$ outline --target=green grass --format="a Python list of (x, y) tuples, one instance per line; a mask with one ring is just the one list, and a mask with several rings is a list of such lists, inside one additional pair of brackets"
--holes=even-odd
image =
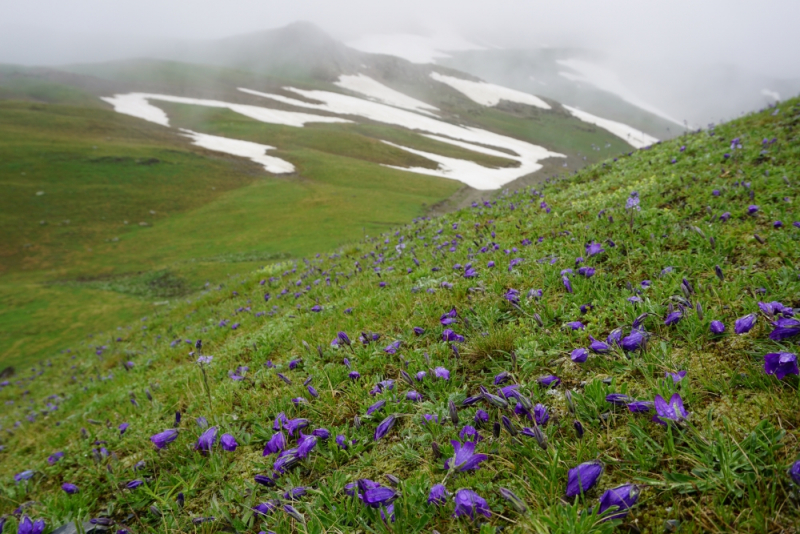
[[(0, 513), (29, 502), (26, 513), (55, 527), (68, 521), (107, 516), (132, 531), (417, 532), (566, 532), (664, 531), (666, 521), (679, 522), (681, 532), (788, 532), (800, 527), (795, 485), (785, 471), (799, 457), (800, 399), (797, 375), (780, 380), (764, 373), (764, 354), (797, 351), (797, 339), (770, 341), (771, 324), (758, 307), (759, 300), (800, 307), (798, 201), (800, 101), (792, 102), (721, 126), (593, 166), (542, 187), (499, 196), (493, 204), (406, 224), (327, 254), (279, 263), (211, 287), (189, 302), (172, 302), (143, 320), (71, 346), (71, 352), (19, 372), (0, 393), (4, 405), (0, 481)], [(254, 474), (271, 474), (275, 457), (261, 455), (279, 411), (331, 432), (331, 440), (319, 440), (306, 459), (277, 479), (274, 490), (254, 483)], [(534, 423), (485, 401), (458, 409), (459, 424), (450, 420), (448, 404), (476, 394), (506, 370), (527, 400), (547, 406), (551, 419), (541, 426), (548, 448), (523, 434), (513, 436), (498, 423), (505, 415), (516, 430)], [(231, 222), (213, 216), (213, 203), (138, 232), (119, 244), (158, 257), (167, 250), (135, 248), (136, 239), (174, 228), (215, 220), (232, 240), (223, 250), (257, 250), (243, 226), (258, 220), (248, 209)], [(479, 470), (448, 474), (442, 468), (463, 425), (471, 424), (478, 407), (490, 413), (476, 450), (488, 456)], [(679, 393), (690, 418), (664, 426), (606, 402), (610, 393), (624, 393), (642, 401)], [(641, 350), (593, 355), (582, 365), (571, 361), (570, 352), (621, 327), (626, 336), (639, 315), (650, 340)], [(400, 479), (392, 523), (345, 493), (345, 485), (366, 477), (388, 487), (387, 473)], [(452, 496), (441, 510), (427, 503), (429, 487), (441, 481), (453, 492), (468, 487), (487, 500), (492, 518), (453, 519)], [(626, 483), (639, 484), (641, 495), (625, 519), (603, 521), (594, 512), (602, 492)], [(569, 468), (598, 459), (605, 468), (595, 487), (576, 498), (564, 499)], [(202, 431), (194, 421), (201, 416), (239, 442), (235, 453), (216, 447), (205, 456), (192, 448)], [(301, 485), (309, 490), (293, 503), (304, 523), (280, 510), (256, 517), (251, 508)], [(442, 340), (440, 316), (455, 306), (459, 320), (450, 327), (467, 339), (455, 350)], [(329, 166), (351, 162), (304, 148), (310, 171), (343, 175)], [(177, 440), (160, 452), (148, 438), (175, 425), (175, 411), (182, 413)], [(576, 257), (597, 270), (592, 278), (571, 275), (572, 292), (565, 291), (561, 270), (576, 267)], [(429, 373), (412, 387), (422, 395), (421, 403), (406, 400), (405, 371)], [(224, 194), (270, 199), (266, 180)], [(752, 312), (759, 316), (752, 332), (735, 335), (734, 320)], [(213, 361), (207, 368), (208, 392), (194, 347), (198, 338)], [(512, 489), (528, 507), (522, 514), (500, 496), (499, 488)], [(396, 414), (396, 425), (379, 441), (372, 439), (379, 421)], [(553, 373), (563, 382), (550, 391), (537, 385), (537, 377)], [(663, 319), (681, 303), (686, 307), (678, 324), (666, 325)], [(353, 340), (352, 348), (330, 346), (340, 330)], [(372, 395), (369, 391), (386, 378), (395, 380), (394, 389)], [(631, 191), (639, 192), (641, 211), (625, 210)], [(380, 398), (387, 401), (382, 411), (368, 417), (365, 410)], [(435, 379), (431, 370), (439, 365), (450, 370), (450, 380)], [(217, 237), (210, 222), (191, 239)], [(726, 334), (711, 335), (710, 320), (725, 322)], [(380, 333), (380, 341), (364, 344), (356, 339), (362, 333)], [(12, 476), (25, 470), (35, 471), (29, 481), (16, 484)], [(239, 366), (250, 367), (240, 382), (228, 377)], [(601, 242), (604, 252), (589, 257), (588, 242)], [(512, 288), (521, 291), (518, 306), (503, 296)], [(64, 481), (81, 489), (71, 497), (59, 489)], [(403, 342), (395, 355), (382, 350), (396, 339)], [(346, 435), (349, 448), (340, 450), (332, 436)], [(66, 454), (55, 466), (45, 460), (57, 450)], [(171, 288), (175, 278), (161, 276), (155, 286)], [(463, 278), (466, 262), (477, 270), (477, 278)], [(422, 414), (436, 414), (441, 424), (425, 424)], [(575, 419), (587, 430), (582, 440), (575, 436)], [(688, 371), (678, 384), (665, 372)], [(570, 330), (566, 322), (583, 321), (585, 330)], [(414, 196), (408, 184), (393, 194)], [(543, 289), (542, 299), (525, 296), (536, 288)], [(305, 224), (328, 227), (323, 216)], [(131, 425), (122, 437), (116, 427), (124, 421)], [(125, 489), (132, 479), (144, 482), (137, 489)], [(756, 215), (746, 214), (751, 203), (760, 206)], [(185, 495), (184, 508), (175, 501), (179, 491)], [(729, 147), (736, 136), (745, 148)], [(215, 518), (195, 526), (191, 519)], [(300, 239), (287, 233), (286, 244)]]
[[(420, 158), (359, 135), (341, 132), (346, 141), (356, 138), (369, 146), (348, 154), (335, 131), (282, 127), (306, 133), (310, 141), (289, 146), (285, 154), (299, 166), (297, 176), (276, 178), (267, 174), (256, 164), (194, 147), (175, 132), (106, 110), (57, 104), (6, 101), (0, 103), (0, 179), (5, 193), (0, 200), (0, 229), (5, 237), (0, 244), (0, 294), (7, 305), (0, 323), (0, 361), (11, 364), (34, 361), (52, 353), (59, 346), (79, 340), (83, 328), (97, 333), (127, 322), (137, 314), (146, 314), (167, 297), (152, 291), (144, 280), (152, 273), (168, 270), (181, 280), (182, 296), (199, 291), (205, 283), (249, 271), (283, 257), (298, 256), (374, 233), (423, 213), (425, 208), (449, 196), (461, 186), (453, 181), (412, 175), (373, 164), (385, 154), (388, 163), (406, 165)], [(298, 135), (275, 128), (274, 137)], [(252, 255), (256, 260), (242, 263), (235, 256)], [(318, 147), (321, 139), (329, 139), (334, 147)], [(67, 285), (74, 297), (62, 298)], [(369, 155), (375, 145), (386, 150)], [(73, 326), (73, 314), (82, 317)]]

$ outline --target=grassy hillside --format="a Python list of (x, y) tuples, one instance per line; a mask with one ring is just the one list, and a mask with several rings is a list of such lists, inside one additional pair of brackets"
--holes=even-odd
[[(3, 387), (0, 511), (10, 514), (22, 505), (25, 514), (55, 527), (67, 521), (103, 518), (134, 532), (194, 531), (353, 532), (610, 532), (616, 529), (647, 532), (787, 532), (800, 527), (795, 499), (800, 473), (786, 473), (798, 456), (800, 401), (795, 361), (800, 330), (792, 316), (800, 303), (800, 215), (797, 209), (800, 103), (794, 100), (767, 111), (587, 168), (568, 178), (510, 194), (440, 218), (422, 219), (331, 253), (270, 266), (103, 337), (96, 337), (41, 365), (23, 369)], [(429, 502), (429, 491), (440, 482), (449, 492), (442, 507)], [(486, 500), (472, 520), (464, 515), (472, 494)], [(775, 353), (784, 353), (781, 373), (775, 373)], [(725, 324), (722, 334), (711, 330), (712, 320)], [(276, 435), (281, 426), (288, 445), (280, 446)], [(211, 440), (206, 424), (219, 433)]]
[[(460, 183), (388, 169), (382, 165), (436, 167), (433, 162), (381, 142), (386, 141), (494, 167), (509, 165), (509, 160), (475, 153), (385, 124), (362, 122), (338, 125), (311, 124), (302, 129), (262, 123), (225, 110), (158, 102), (171, 118), (173, 126), (277, 146), (274, 154), (293, 163), (299, 171), (291, 177), (271, 177), (254, 163), (191, 146), (177, 131), (113, 113), (98, 97), (132, 91), (149, 91), (263, 105), (264, 101), (236, 90), (241, 86), (279, 92), (284, 84), (331, 91), (332, 86), (319, 79), (285, 80), (257, 72), (224, 67), (145, 60), (74, 66), (64, 70), (0, 66), (0, 180), (6, 193), (0, 200), (0, 303), (0, 364), (35, 362), (63, 346), (117, 327), (151, 313), (167, 303), (195, 294), (209, 282), (224, 283), (228, 276), (244, 273), (280, 259), (325, 250), (422, 215), (463, 188)], [(569, 167), (574, 169), (627, 149), (621, 140), (559, 112), (545, 113), (519, 106), (502, 109), (485, 109), (430, 78), (417, 67), (379, 58), (371, 60), (386, 67), (385, 75), (398, 75), (444, 109), (452, 120), (524, 139), (567, 154)]]
[[(424, 213), (425, 206), (439, 202), (460, 188), (456, 182), (412, 175), (344, 154), (310, 148), (289, 155), (301, 163), (298, 177), (273, 178), (252, 162), (193, 147), (173, 131), (100, 108), (3, 100), (0, 104), (0, 179), (5, 193), (0, 199), (0, 300), (0, 362), (11, 364), (35, 361), (64, 345), (84, 339), (86, 334), (107, 331), (153, 311), (155, 304), (198, 292), (207, 281), (222, 282), (229, 275), (250, 271), (280, 257), (299, 256), (382, 230)], [(387, 162), (403, 165), (428, 163), (400, 150), (383, 150), (393, 156)], [(164, 275), (169, 283), (153, 281)], [(329, 134), (332, 144), (338, 136)]]

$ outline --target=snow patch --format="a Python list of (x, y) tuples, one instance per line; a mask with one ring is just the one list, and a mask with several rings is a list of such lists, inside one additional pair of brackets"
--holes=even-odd
[(352, 122), (345, 119), (279, 110), (249, 105), (235, 104), (219, 101), (146, 93), (129, 93), (127, 94), (118, 94), (111, 97), (105, 97), (101, 99), (114, 106), (115, 111), (153, 122), (165, 126), (169, 126), (169, 119), (164, 111), (150, 103), (149, 100), (154, 100), (227, 109), (256, 120), (267, 123), (301, 127), (310, 122), (333, 123), (343, 123)]
[(569, 106), (563, 105), (571, 114), (582, 121), (596, 125), (623, 139), (635, 148), (642, 148), (658, 142), (658, 139), (627, 125), (611, 120), (602, 118)]
[(414, 63), (433, 63), (438, 58), (449, 58), (447, 51), (482, 50), (486, 48), (470, 42), (456, 35), (440, 34), (432, 36), (426, 36), (402, 33), (383, 35), (367, 35), (353, 41), (346, 43), (347, 46), (363, 52), (392, 55), (403, 58)]
[(559, 64), (571, 69), (576, 72), (559, 71), (559, 75), (572, 81), (586, 83), (616, 95), (631, 104), (671, 122), (684, 126), (682, 122), (644, 101), (626, 87), (614, 72), (598, 65), (577, 59), (568, 59), (566, 60), (556, 60)]
[(276, 149), (274, 147), (253, 142), (204, 134), (185, 129), (180, 129), (183, 135), (192, 139), (192, 144), (214, 151), (221, 152), (249, 159), (264, 166), (265, 170), (271, 173), (278, 174), (290, 173), (295, 171), (294, 165), (286, 161), (276, 157), (265, 155), (266, 151)]
[[(540, 169), (539, 159), (565, 156), (530, 143), (477, 128), (452, 124), (427, 116), (383, 104), (333, 92), (314, 90), (302, 90), (290, 87), (283, 88), (320, 103), (312, 103), (275, 94), (266, 93), (244, 88), (238, 88), (244, 92), (303, 108), (320, 110), (338, 114), (358, 116), (379, 122), (396, 125), (412, 130), (435, 135), (437, 140), (486, 154), (486, 148), (474, 146), (479, 145), (502, 148), (511, 151), (514, 155), (504, 154), (499, 156), (518, 161), (521, 165), (511, 168), (491, 169), (469, 162), (433, 155), (428, 158), (447, 167), (451, 171), (424, 169), (405, 169), (415, 172), (440, 176), (459, 180), (467, 184), (478, 183), (482, 189), (497, 189), (506, 183)], [(487, 174), (481, 183), (476, 182), (475, 175), (479, 172)]]
[(485, 167), (471, 161), (448, 157), (402, 146), (384, 140), (384, 143), (431, 160), (439, 164), (437, 169), (417, 167), (406, 168), (397, 166), (385, 165), (391, 168), (450, 179), (457, 180), (475, 189), (482, 190), (495, 190), (521, 176), (535, 172), (542, 168), (542, 165), (531, 161), (522, 161), (519, 167), (495, 169)]
[(484, 82), (476, 82), (453, 77), (440, 74), (436, 72), (431, 72), (430, 75), (433, 79), (449, 86), (460, 92), (475, 102), (482, 105), (490, 107), (498, 105), (501, 100), (505, 100), (518, 103), (525, 104), (548, 110), (552, 107), (541, 99), (528, 93)]
[(428, 114), (431, 115), (430, 111), (440, 111), (436, 107), (406, 95), (388, 87), (373, 79), (363, 74), (356, 75), (341, 75), (335, 85), (343, 88), (363, 95), (388, 105)]

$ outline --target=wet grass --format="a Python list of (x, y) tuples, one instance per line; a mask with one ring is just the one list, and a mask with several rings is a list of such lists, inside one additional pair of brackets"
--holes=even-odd
[[(273, 264), (108, 334), (70, 346), (70, 352), (18, 373), (3, 390), (0, 511), (9, 514), (26, 502), (25, 513), (53, 525), (104, 516), (133, 531), (439, 532), (664, 532), (784, 532), (798, 529), (797, 490), (786, 470), (798, 457), (800, 400), (797, 375), (780, 380), (764, 373), (764, 353), (797, 351), (797, 337), (779, 343), (769, 339), (770, 321), (759, 309), (759, 300), (800, 308), (798, 198), (800, 102), (793, 100), (779, 107), (594, 166), (540, 188), (501, 195), (494, 202), (433, 219), (420, 219), (330, 253)], [(492, 428), (505, 415), (516, 430), (533, 423), (484, 401), (458, 409), (458, 423), (451, 422), (447, 403), (475, 395), (506, 370), (528, 400), (548, 407), (545, 450), (533, 438)], [(330, 431), (297, 466), (276, 479), (276, 489), (255, 484), (255, 474), (271, 474), (275, 456), (261, 456), (279, 411)], [(490, 413), (476, 450), (489, 456), (479, 470), (447, 475), (442, 466), (462, 428), (472, 422), (478, 408)], [(610, 393), (624, 393), (641, 401), (679, 393), (690, 415), (685, 422), (663, 426), (605, 400)], [(649, 340), (641, 350), (594, 355), (581, 365), (570, 360), (570, 352), (621, 327), (627, 332), (642, 313)], [(345, 485), (366, 477), (387, 486), (386, 474), (400, 478), (393, 523), (345, 493)], [(429, 487), (443, 480), (450, 492), (468, 487), (487, 500), (491, 518), (454, 519), (452, 499), (441, 510), (427, 503)], [(592, 512), (604, 491), (628, 483), (639, 484), (640, 499), (625, 518), (605, 521)], [(594, 459), (606, 466), (596, 486), (578, 498), (564, 499), (568, 469)], [(201, 416), (240, 443), (233, 453), (216, 446), (207, 456), (193, 449), (202, 430), (194, 420)], [(254, 514), (253, 507), (300, 485), (309, 491), (292, 503), (303, 522), (279, 509), (266, 516)], [(440, 316), (456, 306), (459, 321), (449, 326), (467, 339), (462, 343), (443, 343)], [(575, 268), (577, 258), (597, 270), (592, 278), (571, 274), (572, 293), (565, 290), (561, 270)], [(423, 400), (411, 403), (400, 371), (429, 373), (413, 386)], [(177, 440), (158, 452), (148, 438), (175, 425)], [(735, 318), (757, 312), (757, 327), (742, 336), (733, 332)], [(197, 360), (196, 340), (213, 360), (207, 368), (208, 393)], [(527, 512), (518, 512), (497, 491), (508, 487), (526, 503)], [(377, 425), (392, 413), (398, 420), (385, 438), (373, 440)], [(682, 302), (686, 308), (678, 324), (664, 325), (664, 317)], [(551, 373), (563, 381), (553, 389), (539, 386), (536, 379)], [(348, 333), (353, 349), (330, 344), (340, 330)], [(641, 212), (624, 208), (632, 190), (639, 193)], [(365, 409), (381, 398), (387, 401), (382, 411), (368, 417)], [(435, 379), (431, 370), (440, 365), (450, 370), (450, 380)], [(395, 379), (393, 389), (370, 394), (376, 383)], [(726, 323), (722, 336), (709, 332), (711, 319)], [(503, 297), (511, 287), (521, 292), (518, 306)], [(241, 222), (223, 223), (218, 232), (234, 234)], [(606, 251), (589, 257), (588, 242), (599, 242)], [(14, 483), (13, 474), (32, 469), (29, 481)], [(66, 481), (81, 489), (69, 496), (59, 488)], [(381, 335), (376, 342), (358, 342), (360, 333)], [(254, 248), (245, 236), (229, 250)], [(677, 383), (664, 374), (681, 370), (688, 374)], [(349, 448), (341, 450), (332, 437), (346, 435)], [(463, 278), (466, 263), (477, 269), (477, 278)], [(239, 366), (248, 366), (241, 381), (229, 377)], [(46, 461), (56, 450), (66, 454), (53, 466)], [(383, 350), (395, 340), (403, 342), (394, 355)], [(586, 328), (572, 331), (565, 323), (580, 320)], [(575, 419), (586, 429), (581, 440), (575, 435)], [(193, 239), (214, 236), (207, 225)], [(423, 414), (437, 415), (439, 423), (425, 423)], [(684, 278), (693, 286), (688, 295), (680, 288)], [(125, 487), (134, 478), (144, 482), (134, 490)], [(123, 436), (116, 427), (124, 421), (131, 425)], [(530, 289), (543, 289), (543, 297), (527, 296)], [(180, 491), (186, 496), (183, 508), (175, 501)], [(755, 215), (746, 214), (751, 203), (760, 206)], [(744, 148), (730, 149), (737, 136)]]

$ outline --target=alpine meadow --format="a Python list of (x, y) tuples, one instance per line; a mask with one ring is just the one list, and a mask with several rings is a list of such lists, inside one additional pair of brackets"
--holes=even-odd
[[(548, 534), (798, 532), (800, 525), (800, 98), (776, 99), (736, 119), (699, 128), (558, 71), (572, 49), (510, 50), (487, 44), (423, 63), (377, 51), (376, 39), (348, 46), (309, 23), (296, 23), (282, 28), (184, 45), (176, 41), (163, 55), (49, 66), (0, 65), (0, 534), (101, 533), (533, 533)], [(530, 59), (545, 60), (547, 77), (509, 73), (531, 90), (478, 78)]]

